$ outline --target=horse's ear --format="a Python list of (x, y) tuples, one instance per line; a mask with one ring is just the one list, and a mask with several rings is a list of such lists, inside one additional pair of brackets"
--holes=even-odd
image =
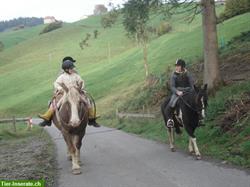
[(63, 83), (58, 83), (63, 89), (67, 94), (69, 90), (67, 86)]
[(207, 86), (209, 85), (205, 84), (203, 88), (205, 90), (207, 90)]

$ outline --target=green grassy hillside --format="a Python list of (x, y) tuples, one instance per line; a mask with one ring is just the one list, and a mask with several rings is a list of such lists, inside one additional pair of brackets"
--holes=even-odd
[[(46, 34), (34, 36), (30, 39), (8, 48), (4, 52), (0, 53), (0, 84), (1, 90), (0, 95), (1, 99), (0, 104), (0, 116), (15, 115), (33, 115), (45, 109), (48, 101), (51, 96), (53, 88), (52, 84), (59, 72), (61, 60), (64, 56), (71, 55), (77, 59), (77, 66), (78, 70), (86, 82), (87, 89), (97, 100), (97, 105), (101, 113), (105, 113), (109, 111), (113, 111), (130, 97), (133, 97), (133, 92), (138, 86), (143, 84), (144, 76), (142, 57), (142, 51), (130, 40), (125, 35), (121, 22), (118, 22), (112, 29), (103, 29), (100, 25), (100, 17), (90, 17), (90, 18), (71, 24), (66, 25), (62, 28)], [(153, 40), (149, 44), (149, 64), (150, 72), (157, 75), (162, 73), (167, 67), (172, 65), (176, 58), (184, 58), (189, 62), (202, 57), (202, 30), (200, 24), (200, 17), (196, 18), (193, 25), (188, 24), (178, 17), (173, 25), (173, 31), (167, 34)], [(229, 20), (218, 26), (219, 34), (219, 38), (222, 37), (227, 41), (244, 31), (250, 30), (249, 13)], [(87, 32), (92, 35), (88, 47), (83, 50), (80, 49), (79, 43), (85, 36)], [(93, 39), (93, 32), (96, 28), (100, 34), (97, 39)]]
[(38, 35), (44, 27), (44, 25), (40, 25), (35, 27), (30, 27), (22, 29), (17, 30), (15, 31), (1, 32), (0, 35), (0, 41), (2, 41), (4, 45), (5, 49), (6, 49), (13, 46), (18, 44), (28, 39), (30, 39)]

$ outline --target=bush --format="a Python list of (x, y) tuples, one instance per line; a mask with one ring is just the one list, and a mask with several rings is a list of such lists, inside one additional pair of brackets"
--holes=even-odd
[(218, 21), (219, 23), (224, 21), (225, 20), (238, 15), (245, 13), (250, 11), (250, 0), (227, 0), (225, 5), (225, 9), (223, 13), (221, 13), (218, 19)]
[(113, 23), (114, 25), (117, 19), (119, 14), (118, 11), (114, 10), (112, 11), (111, 11), (105, 15), (103, 16), (102, 16), (101, 20), (101, 24), (103, 28), (105, 28), (112, 27)]
[(157, 29), (157, 35), (160, 36), (161, 36), (171, 31), (172, 29), (171, 25), (167, 22), (163, 21), (165, 22), (161, 22)]
[(41, 32), (40, 34), (42, 34), (47, 33), (62, 27), (62, 22), (60, 21), (56, 21), (56, 22), (48, 24)]

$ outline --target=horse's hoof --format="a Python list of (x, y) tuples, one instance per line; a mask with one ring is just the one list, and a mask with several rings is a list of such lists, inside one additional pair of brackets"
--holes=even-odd
[(72, 173), (75, 175), (77, 175), (81, 174), (81, 172), (80, 168), (78, 169), (72, 169)]
[(175, 152), (176, 151), (175, 148), (171, 148), (171, 152)]
[(201, 155), (196, 155), (196, 160), (201, 160)]

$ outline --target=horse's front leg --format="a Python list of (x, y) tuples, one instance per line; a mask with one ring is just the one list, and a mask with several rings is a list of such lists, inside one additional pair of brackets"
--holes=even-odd
[(70, 154), (69, 148), (68, 146), (67, 151), (67, 160), (72, 161), (71, 152)]
[(196, 138), (192, 138), (191, 136), (191, 141), (192, 141), (195, 153), (197, 161), (198, 160), (202, 159), (201, 158), (201, 155), (198, 148), (196, 140)]
[(75, 135), (74, 138), (74, 145), (76, 149), (76, 156), (77, 162), (80, 166), (81, 164), (80, 155), (81, 141), (82, 138), (78, 135)]
[(76, 136), (74, 136), (71, 138), (73, 146), (72, 149), (74, 151), (69, 152), (71, 153), (72, 161), (72, 173), (76, 175), (78, 174), (82, 174), (81, 173), (79, 162), (80, 152), (75, 143)]
[(195, 153), (192, 141), (192, 139), (193, 138), (189, 137), (189, 143), (188, 148), (189, 152), (191, 155)]
[(170, 146), (171, 151), (174, 152), (175, 152), (174, 141), (174, 128), (167, 128), (168, 130), (167, 129), (168, 134), (168, 138)]

